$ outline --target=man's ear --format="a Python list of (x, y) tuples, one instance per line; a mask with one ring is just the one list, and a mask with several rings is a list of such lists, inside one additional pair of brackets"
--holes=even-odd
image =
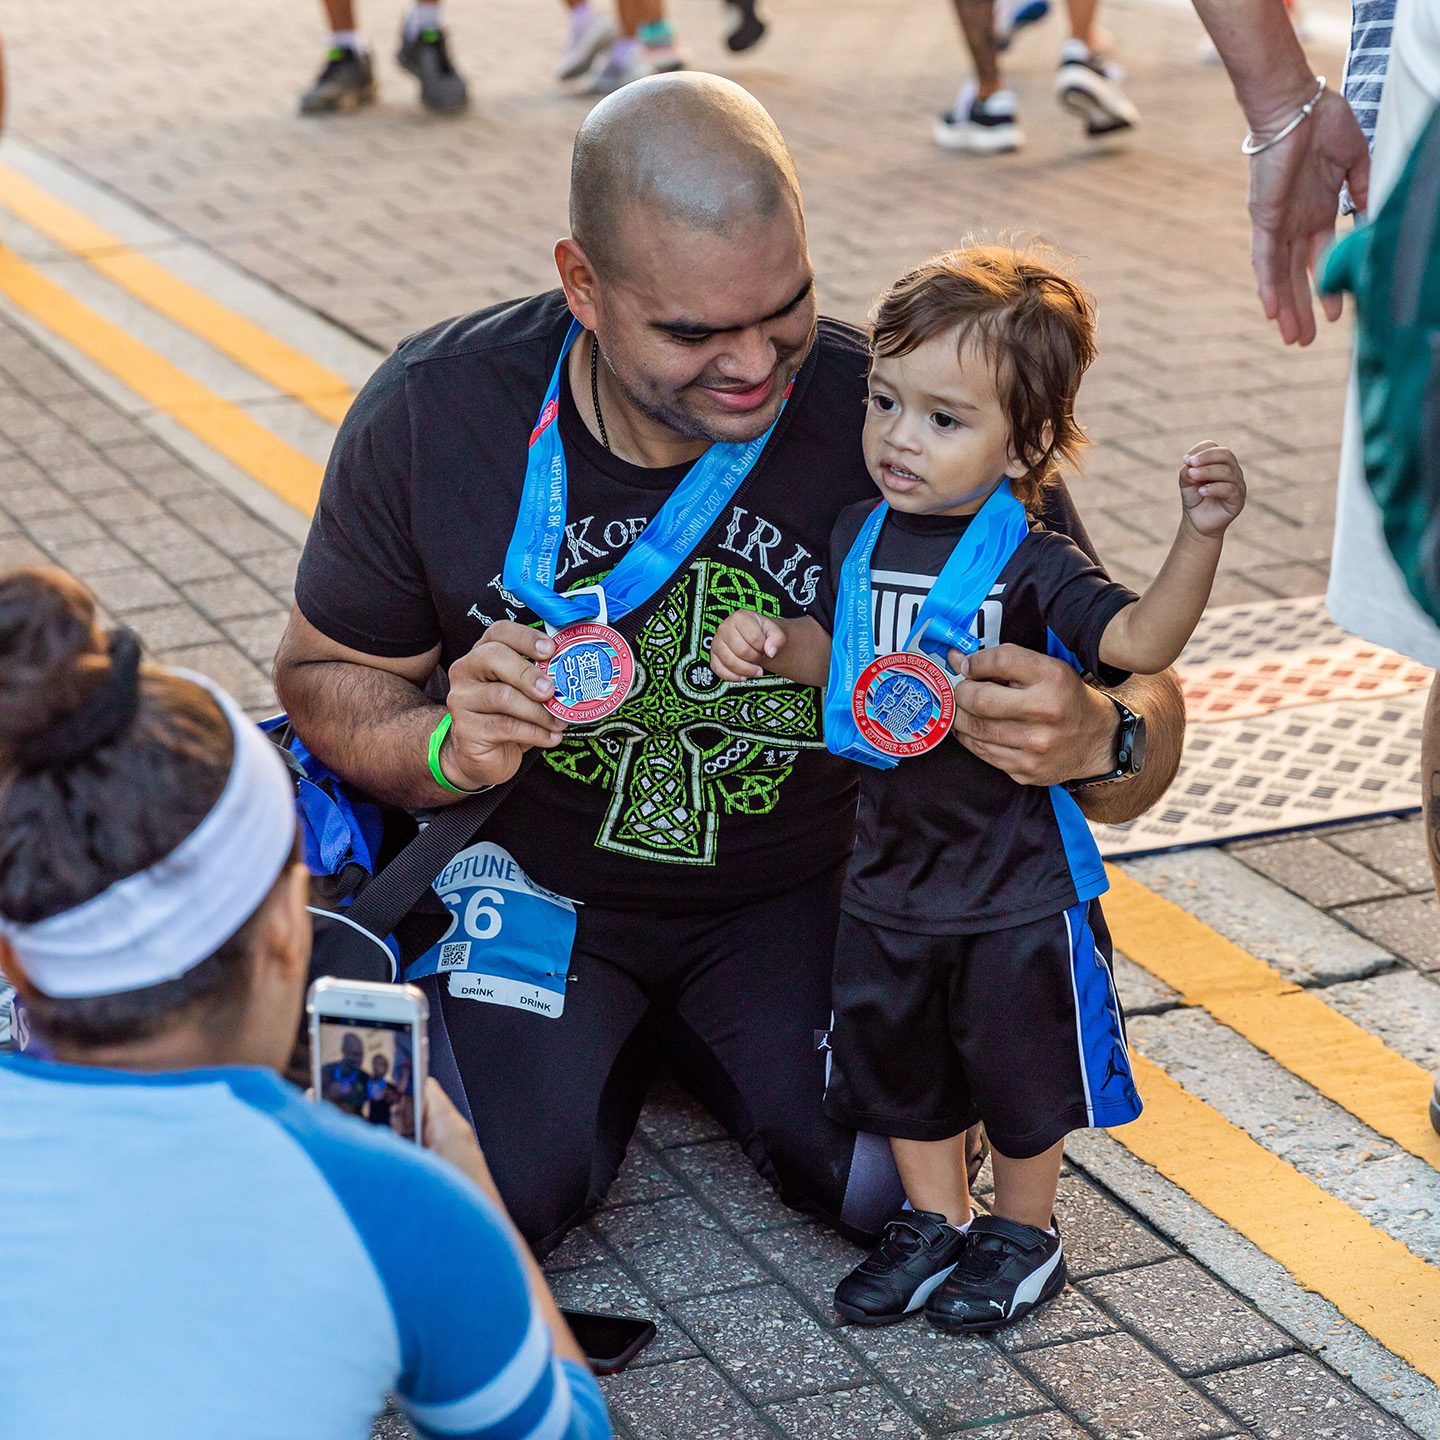
[(599, 311), (597, 278), (595, 269), (579, 242), (571, 236), (556, 242), (554, 253), (558, 274), (572, 314), (587, 329), (594, 330)]

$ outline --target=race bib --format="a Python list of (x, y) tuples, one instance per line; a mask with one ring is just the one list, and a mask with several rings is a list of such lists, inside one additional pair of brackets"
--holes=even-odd
[(458, 853), (434, 881), (434, 891), (450, 912), (450, 926), (440, 940), (405, 970), (406, 981), (430, 975), (446, 975), (451, 996), (513, 1007), (554, 1019), (563, 1013), (567, 980), (576, 929), (575, 902), (537, 886), (503, 847), (484, 840)]

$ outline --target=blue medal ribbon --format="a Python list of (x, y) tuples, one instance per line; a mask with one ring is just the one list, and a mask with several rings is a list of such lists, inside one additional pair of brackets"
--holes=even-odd
[(555, 629), (596, 619), (612, 625), (658, 592), (685, 562), (757, 462), (780, 417), (762, 435), (746, 443), (716, 442), (696, 461), (637, 540), (601, 583), (565, 595), (555, 592), (556, 565), (564, 538), (567, 510), (567, 466), (558, 423), (561, 368), (582, 326), (572, 319), (531, 436), (519, 512), (503, 565), (504, 588)]
[[(919, 611), (905, 644), (927, 654), (948, 669), (947, 654), (952, 647), (971, 654), (979, 646), (973, 631), (977, 613), (1003, 569), (1029, 531), (1024, 506), (1014, 497), (1008, 477), (991, 493), (956, 544)], [(873, 553), (890, 507), (882, 501), (867, 518), (844, 561), (840, 573), (824, 715), (826, 745), (833, 754), (886, 770), (899, 762), (870, 743), (858, 730), (851, 711), (852, 696), (859, 676), (876, 657), (870, 567)]]

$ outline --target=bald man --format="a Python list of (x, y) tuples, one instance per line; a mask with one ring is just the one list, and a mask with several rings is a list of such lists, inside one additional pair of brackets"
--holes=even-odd
[[(399, 806), (434, 807), (513, 775), (527, 750), (541, 752), (471, 849), (438, 884), (456, 914), (447, 963), (483, 964), (487, 973), (431, 976), (435, 1064), (471, 1115), (512, 1215), (542, 1253), (598, 1203), (618, 1169), (657, 1058), (712, 1108), (785, 1201), (870, 1241), (901, 1198), (884, 1142), (848, 1132), (822, 1115), (832, 949), (855, 808), (854, 774), (825, 750), (817, 694), (779, 679), (727, 685), (707, 665), (714, 627), (737, 606), (797, 617), (813, 599), (830, 530), (841, 507), (873, 493), (860, 450), (867, 347), (859, 331), (817, 316), (798, 177), (771, 117), (740, 87), (707, 75), (644, 79), (597, 105), (577, 136), (572, 173), (571, 234), (554, 248), (561, 289), (458, 318), (406, 340), (362, 391), (340, 431), (297, 580), (295, 609), (276, 663), (276, 684), (306, 745), (352, 782)], [(566, 728), (544, 707), (554, 688), (536, 665), (555, 651), (536, 614), (502, 579), (534, 438), (547, 444), (553, 415), (569, 477), (554, 590), (564, 592), (608, 576), (712, 443), (749, 441), (776, 427), (740, 491), (722, 502), (697, 548), (664, 578), (659, 605), (633, 636), (634, 688), (613, 714)], [(979, 755), (1031, 784), (1116, 775), (1086, 806), (1111, 821), (1139, 813), (1165, 788), (1177, 760), (1184, 715), (1172, 680), (1134, 681), (1119, 693), (1149, 723), (1151, 761), (1131, 779), (1117, 763), (1118, 705), (1056, 660), (1003, 646), (978, 654), (960, 696), (956, 735)], [(562, 1003), (527, 1009), (494, 958), (521, 901), (533, 907), (521, 932), (534, 974), (564, 974)], [(513, 864), (545, 890), (583, 902), (576, 917), (515, 888)], [(1087, 543), (1063, 490), (1048, 520)], [(437, 666), (448, 668), (448, 700), (438, 704), (425, 690)], [(581, 329), (561, 361), (572, 318)], [(559, 392), (541, 411), (553, 372)]]

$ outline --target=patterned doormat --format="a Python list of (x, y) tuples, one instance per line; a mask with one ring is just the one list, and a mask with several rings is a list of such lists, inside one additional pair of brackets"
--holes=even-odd
[(1120, 826), (1093, 826), (1102, 853), (1109, 858), (1215, 843), (1339, 821), (1418, 809), (1421, 729), (1431, 671), (1409, 659), (1352, 637), (1329, 622), (1319, 597), (1223, 607), (1205, 616), (1178, 666), (1189, 716), (1184, 756), (1177, 777), (1165, 797), (1144, 816)]

